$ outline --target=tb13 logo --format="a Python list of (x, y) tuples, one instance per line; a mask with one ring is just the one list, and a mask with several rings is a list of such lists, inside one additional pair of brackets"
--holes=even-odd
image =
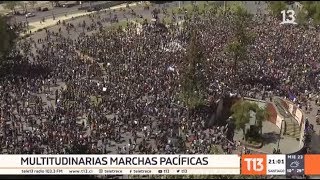
[(246, 175), (265, 175), (266, 173), (266, 155), (250, 154), (251, 155), (242, 155), (241, 160), (241, 174)]

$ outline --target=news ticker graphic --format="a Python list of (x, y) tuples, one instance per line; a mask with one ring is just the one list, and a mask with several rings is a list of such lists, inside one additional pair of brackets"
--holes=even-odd
[(163, 174), (164, 175), (203, 174), (220, 175), (218, 174), (239, 175), (239, 174), (248, 175), (320, 175), (320, 154), (296, 155), (282, 155), (251, 154), (242, 156), (234, 155), (0, 155), (0, 175), (7, 175), (13, 174), (28, 175), (34, 174), (43, 175), (128, 175), (132, 174), (141, 175)]
[(240, 156), (236, 155), (0, 155), (0, 174), (20, 174), (29, 175), (33, 174), (50, 175), (102, 175), (111, 174), (109, 175), (134, 174), (148, 175), (155, 174), (173, 174), (177, 175), (190, 174), (232, 174), (236, 175), (240, 174)]
[(252, 154), (248, 155), (241, 155), (241, 174), (246, 175), (320, 175), (320, 154), (293, 155), (289, 155), (279, 154), (275, 155), (257, 154)]

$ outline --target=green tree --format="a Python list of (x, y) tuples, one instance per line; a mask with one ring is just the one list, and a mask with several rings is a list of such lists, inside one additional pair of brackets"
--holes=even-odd
[(238, 69), (238, 64), (240, 60), (246, 59), (246, 54), (243, 52), (245, 52), (245, 48), (238, 40), (234, 40), (234, 41), (230, 43), (227, 47), (227, 52), (231, 54), (232, 54), (234, 63), (233, 68), (233, 72), (236, 73), (237, 73)]
[(258, 107), (254, 110), (256, 114), (256, 125), (259, 129), (260, 133), (261, 136), (262, 134), (262, 127), (263, 123), (269, 116), (269, 114), (266, 108), (262, 108), (257, 106)]
[(235, 124), (237, 130), (241, 129), (243, 132), (243, 137), (245, 141), (246, 128), (246, 124), (250, 122), (250, 109), (251, 103), (248, 102), (243, 100), (239, 100), (239, 101), (232, 105), (231, 109), (232, 115), (232, 119), (234, 120)]
[(50, 1), (53, 8), (56, 7), (60, 6), (60, 2), (58, 1)]
[(16, 7), (18, 6), (19, 2), (20, 1), (5, 1), (4, 8), (7, 9), (11, 10), (11, 12), (16, 13)]
[(235, 34), (236, 37), (239, 41), (241, 43), (244, 45), (248, 45), (252, 43), (253, 39), (253, 35), (249, 33), (248, 33), (247, 29), (252, 23), (252, 19), (253, 15), (248, 12), (242, 5), (240, 5), (235, 7), (234, 7), (233, 11), (235, 18), (234, 27), (233, 27)]
[(34, 9), (36, 4), (37, 4), (37, 1), (28, 1), (29, 5), (33, 8), (31, 9)]
[(17, 6), (18, 6), (22, 9), (24, 13), (27, 13), (27, 3), (20, 1), (18, 3), (17, 1)]
[[(242, 2), (240, 1), (233, 1), (231, 2), (227, 2), (225, 3), (226, 9), (226, 11), (233, 13), (234, 13), (240, 10), (243, 11), (245, 11), (245, 8)], [(223, 5), (224, 7), (224, 4)]]
[(91, 114), (89, 114), (87, 118), (87, 125), (91, 130), (92, 119)]
[(317, 6), (319, 3), (312, 1), (306, 1), (302, 2), (303, 7), (301, 8), (306, 11), (307, 15), (307, 17), (311, 18), (312, 17), (313, 17), (315, 13), (316, 15), (317, 10)]
[(309, 18), (308, 15), (307, 11), (303, 8), (302, 9), (297, 11), (297, 17), (296, 15), (297, 22), (298, 24), (302, 24), (302, 25), (306, 24)]
[(252, 21), (252, 15), (248, 13), (246, 9), (240, 5), (236, 6), (234, 5), (232, 9), (231, 10), (234, 16), (234, 20), (232, 29), (233, 29), (234, 36), (232, 42), (228, 44), (226, 51), (233, 57), (234, 66), (233, 64), (233, 72), (236, 74), (238, 71), (238, 64), (241, 64), (249, 61), (247, 50), (248, 45), (252, 44), (252, 43), (254, 39), (254, 35), (247, 29), (249, 28)]
[(8, 26), (6, 17), (2, 16), (0, 16), (0, 35), (1, 39), (0, 44), (0, 64), (1, 64), (10, 51), (14, 46), (15, 38), (16, 40), (17, 36), (14, 32), (14, 31), (10, 29), (9, 24)]
[(198, 36), (196, 31), (195, 30), (192, 34), (190, 44), (187, 50), (187, 53), (183, 67), (182, 77), (181, 84), (182, 85), (181, 90), (182, 90), (180, 95), (181, 95), (183, 101), (187, 107), (187, 108), (192, 109), (200, 105), (203, 105), (204, 101), (204, 92), (206, 81), (205, 83), (204, 70), (204, 66), (205, 68), (203, 54), (201, 50), (201, 45), (198, 39)]
[(313, 4), (315, 11), (313, 15), (312, 13), (312, 19), (313, 19), (315, 24), (320, 24), (320, 4), (319, 3), (315, 3)]
[(281, 11), (286, 10), (287, 8), (287, 4), (283, 1), (272, 1), (271, 3), (270, 1), (269, 7), (269, 11), (270, 9), (271, 13), (273, 16), (282, 20), (282, 16)]
[(238, 129), (242, 129), (245, 136), (246, 132), (245, 131), (246, 124), (250, 122), (250, 111), (255, 112), (255, 123), (254, 127), (259, 129), (260, 135), (262, 135), (262, 129), (263, 123), (269, 116), (269, 114), (266, 108), (259, 107), (258, 105), (259, 104), (247, 102), (249, 101), (240, 100), (231, 107), (231, 110), (233, 114), (232, 116), (235, 122), (236, 128)]
[(300, 14), (297, 15), (297, 20), (298, 20), (304, 24), (306, 20), (310, 19), (309, 18), (313, 19), (313, 21), (315, 24), (319, 24), (320, 22), (320, 3), (317, 1), (305, 1), (300, 4), (302, 4), (302, 8)]
[(208, 11), (207, 9), (206, 13), (204, 13), (205, 16), (210, 17), (217, 16), (219, 7), (221, 9), (221, 5), (219, 6), (219, 4), (215, 2), (210, 2), (208, 6)]
[(303, 2), (302, 3), (302, 9), (298, 11), (297, 18), (298, 22), (303, 24), (310, 18), (314, 20), (312, 21), (316, 24), (319, 24), (320, 22), (320, 3), (316, 1), (305, 1)]
[(219, 149), (216, 145), (212, 145), (210, 150), (210, 154), (221, 154)]
[(70, 154), (87, 154), (89, 151), (89, 146), (87, 145), (80, 144), (79, 142), (75, 141), (75, 143), (74, 141), (68, 149), (67, 148), (67, 153)]

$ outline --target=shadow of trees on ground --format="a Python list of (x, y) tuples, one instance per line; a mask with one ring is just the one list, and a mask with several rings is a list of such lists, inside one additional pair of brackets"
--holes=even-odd
[(52, 69), (48, 66), (41, 64), (35, 64), (31, 63), (24, 59), (20, 56), (16, 56), (9, 59), (4, 62), (0, 65), (0, 79), (4, 80), (5, 79), (11, 79), (20, 77), (24, 77), (30, 79), (32, 79), (40, 77), (47, 77), (52, 71)]
[(278, 133), (274, 132), (267, 132), (269, 133), (264, 133), (262, 134), (264, 145), (270, 144), (271, 143), (275, 143), (273, 144), (277, 143), (280, 137), (280, 135)]

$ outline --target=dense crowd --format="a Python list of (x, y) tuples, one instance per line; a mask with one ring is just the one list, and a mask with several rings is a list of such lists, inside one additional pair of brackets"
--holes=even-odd
[[(234, 17), (231, 13), (224, 16), (213, 16), (209, 13), (202, 18), (185, 19), (186, 26), (182, 27), (178, 24), (163, 29), (153, 23), (144, 24), (139, 30), (139, 25), (132, 23), (123, 31), (103, 31), (100, 25), (114, 18), (111, 14), (104, 18), (91, 16), (89, 21), (74, 25), (66, 23), (56, 33), (46, 29), (46, 37), (37, 40), (30, 38), (18, 44), (23, 51), (24, 56), (18, 56), (18, 50), (11, 53), (14, 58), (10, 69), (11, 73), (0, 78), (0, 145), (2, 153), (45, 154), (84, 153), (205, 153), (212, 153), (213, 146), (220, 147), (227, 153), (231, 153), (239, 143), (226, 140), (227, 126), (207, 127), (205, 122), (210, 118), (210, 114), (203, 112), (191, 113), (179, 99), (183, 71), (182, 67), (190, 41), (190, 31), (198, 30), (205, 63), (204, 76), (207, 83), (204, 90), (206, 99), (213, 99), (212, 103), (225, 95), (234, 94), (256, 98), (266, 98), (276, 95), (284, 97), (292, 93), (296, 98), (296, 102), (305, 105), (310, 94), (316, 94), (319, 89), (319, 82), (317, 58), (319, 54), (319, 37), (317, 28), (294, 26), (283, 26), (273, 19), (264, 22), (256, 21), (247, 29), (257, 35), (254, 41), (248, 49), (249, 59), (245, 62), (239, 62), (237, 74), (232, 71), (234, 63), (232, 56), (225, 51), (227, 45), (232, 39), (234, 31)], [(72, 39), (61, 34), (64, 29), (69, 33), (98, 30), (91, 35), (80, 33), (78, 38)]]

